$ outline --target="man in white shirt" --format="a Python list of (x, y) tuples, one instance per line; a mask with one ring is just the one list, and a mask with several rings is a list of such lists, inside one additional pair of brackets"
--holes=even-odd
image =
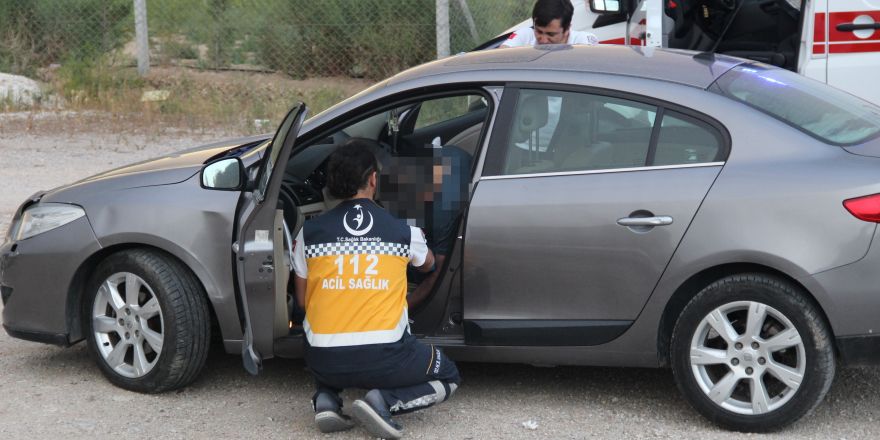
[(527, 46), (543, 44), (597, 45), (598, 41), (597, 37), (591, 33), (570, 30), (573, 12), (574, 8), (570, 0), (537, 0), (534, 6), (532, 15), (533, 26), (519, 29), (512, 33), (506, 41), (500, 46), (501, 48)]

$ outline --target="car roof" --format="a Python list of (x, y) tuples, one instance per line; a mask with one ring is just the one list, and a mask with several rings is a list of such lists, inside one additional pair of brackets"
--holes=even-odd
[[(496, 73), (499, 81), (505, 81), (505, 71), (539, 70), (545, 72), (557, 71), (594, 73), (627, 76), (671, 82), (705, 89), (711, 85), (717, 78), (732, 68), (747, 61), (741, 59), (715, 54), (702, 54), (692, 51), (636, 46), (606, 45), (589, 46), (545, 45), (541, 46), (487, 50), (466, 53), (421, 65), (401, 73), (388, 80), (389, 85), (413, 79), (456, 72), (469, 72), (490, 71)], [(544, 73), (540, 81), (552, 80), (552, 74)]]
[[(751, 61), (717, 54), (708, 54), (682, 50), (636, 46), (606, 45), (589, 46), (545, 45), (543, 46), (484, 50), (466, 53), (423, 64), (412, 68), (374, 85), (309, 119), (302, 128), (306, 132), (379, 96), (414, 87), (419, 88), (426, 86), (477, 81), (485, 83), (489, 77), (491, 83), (522, 82), (524, 77), (530, 82), (553, 83), (565, 83), (570, 80), (572, 72), (592, 73), (645, 79), (674, 83), (706, 90), (719, 77), (734, 67)], [(566, 73), (566, 78), (554, 77), (553, 72)], [(531, 74), (538, 71), (542, 74)]]

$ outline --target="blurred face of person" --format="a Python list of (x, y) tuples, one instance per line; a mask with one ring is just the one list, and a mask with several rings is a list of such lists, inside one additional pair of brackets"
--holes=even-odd
[(536, 25), (533, 27), (535, 36), (538, 44), (562, 44), (567, 42), (569, 37), (569, 30), (563, 29), (561, 23), (561, 19), (554, 19), (545, 26), (540, 26)]

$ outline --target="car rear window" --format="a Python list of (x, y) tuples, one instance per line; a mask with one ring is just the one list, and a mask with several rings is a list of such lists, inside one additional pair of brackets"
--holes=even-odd
[(841, 146), (859, 144), (880, 135), (880, 107), (822, 83), (785, 70), (752, 65), (742, 65), (734, 68), (720, 77), (710, 90), (746, 104), (780, 120), (825, 142)]

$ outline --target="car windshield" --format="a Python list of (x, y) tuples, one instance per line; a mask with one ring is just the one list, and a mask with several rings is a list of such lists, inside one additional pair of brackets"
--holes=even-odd
[(838, 145), (851, 145), (860, 143), (880, 135), (880, 107), (819, 82), (785, 70), (769, 68), (755, 65), (742, 65), (736, 67), (719, 78), (710, 90), (751, 106), (778, 119), (827, 143)]

